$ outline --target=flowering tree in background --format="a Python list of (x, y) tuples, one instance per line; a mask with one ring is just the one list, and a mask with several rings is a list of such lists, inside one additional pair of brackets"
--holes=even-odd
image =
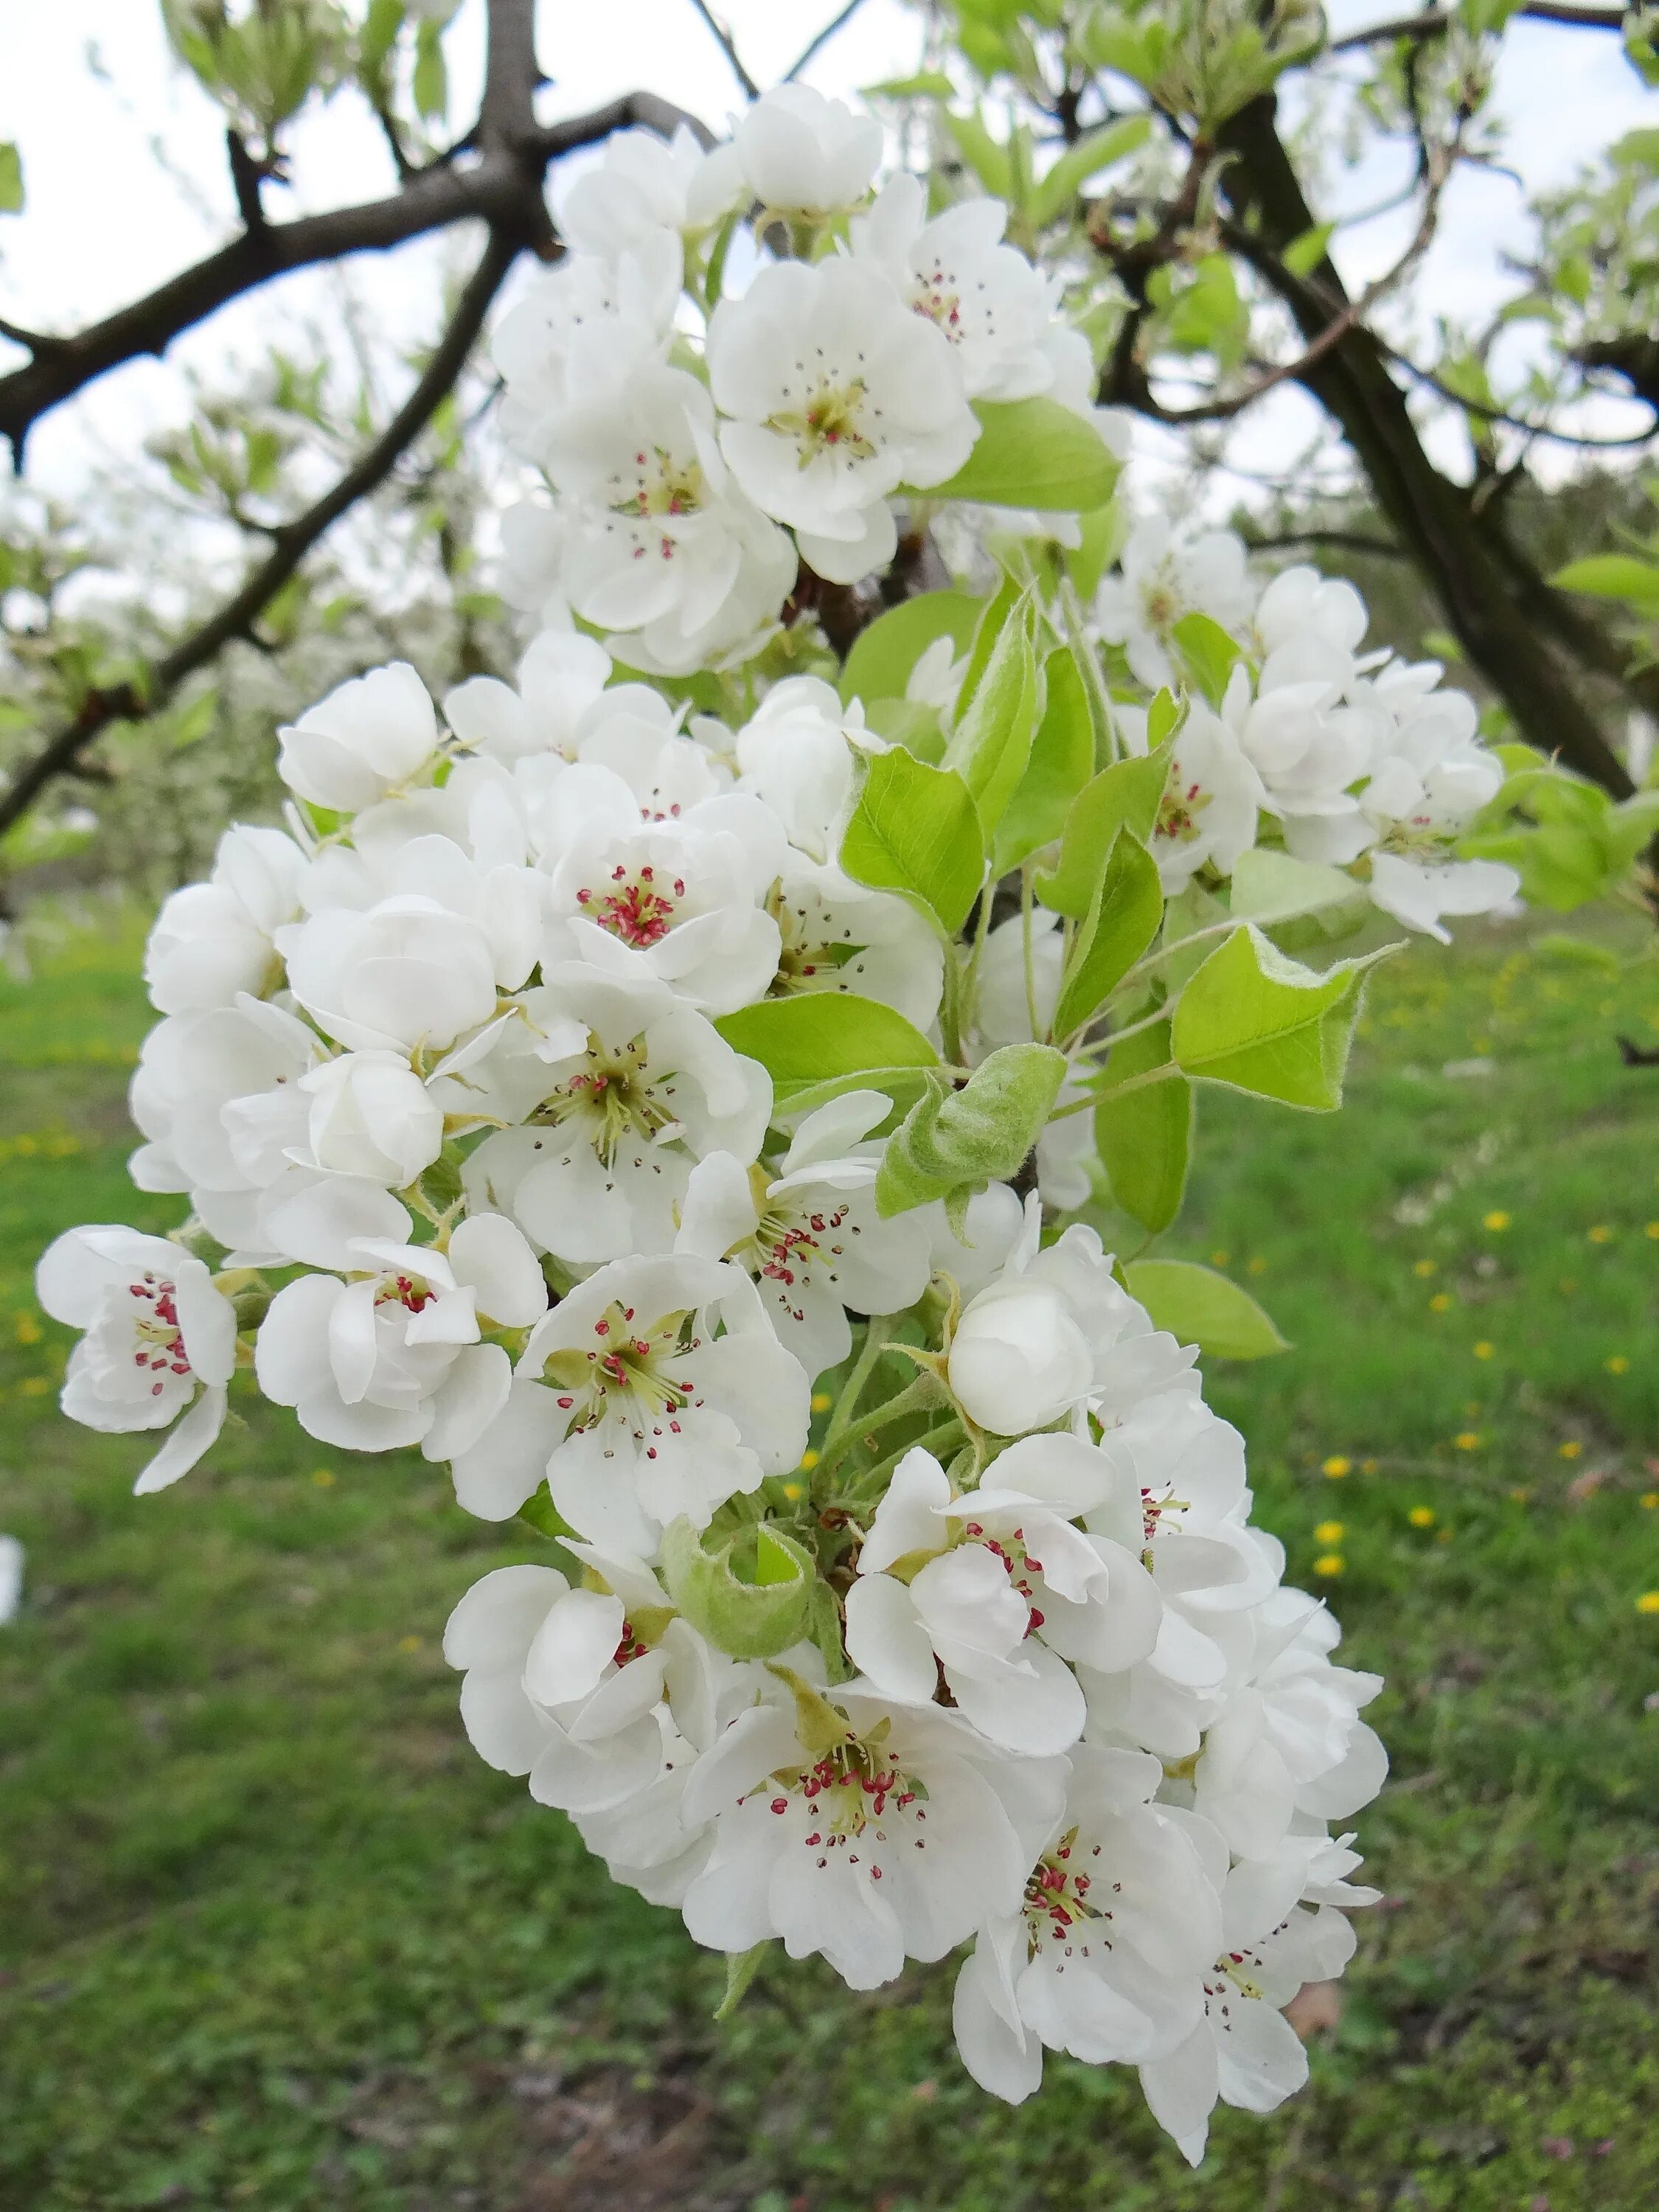
[[(1152, 2112), (1195, 2163), (1215, 2101), (1269, 2111), (1306, 2076), (1283, 2005), (1351, 1954), (1352, 1832), (1386, 1765), (1360, 1713), (1380, 1684), (1333, 1662), (1339, 1632), (1252, 1519), (1243, 1439), (1205, 1406), (1197, 1360), (1281, 1349), (1268, 1316), (1223, 1276), (1149, 1251), (1178, 1215), (1205, 1084), (1313, 1112), (1335, 1109), (1366, 975), (1400, 927), (1433, 937), (1544, 882), (1564, 905), (1628, 878), (1659, 811), (1481, 734), (1473, 701), (1368, 637), (1360, 594), (1303, 566), (1262, 575), (1235, 535), (1133, 521), (1120, 491), (1124, 397), (1151, 399), (1149, 329), (1180, 344), (1180, 284), (1221, 285), (1171, 233), (1126, 289), (1126, 242), (1084, 191), (1152, 144), (1150, 114), (1088, 123), (1079, 88), (1052, 164), (951, 109), (946, 128), (1011, 197), (890, 165), (881, 119), (793, 83), (757, 96), (725, 142), (632, 103), (556, 135), (533, 120), (529, 9), (498, 0), (475, 161), (410, 161), (387, 70), (404, 32), (431, 109), (441, 11), (373, 10), (355, 46), (333, 8), (170, 10), (182, 53), (226, 100), (252, 238), (291, 90), (357, 71), (410, 172), (383, 226), (459, 191), (489, 239), (448, 337), (395, 420), (219, 616), (119, 696), (97, 685), (13, 787), (35, 790), (243, 626), (438, 410), (522, 245), (551, 246), (540, 176), (562, 144), (609, 141), (561, 201), (559, 250), (493, 332), (501, 429), (538, 483), (503, 519), (500, 591), (533, 631), (512, 683), (481, 671), (433, 690), (399, 659), (348, 678), (279, 732), (284, 828), (236, 826), (155, 921), (145, 972), (158, 1013), (132, 1088), (137, 1185), (187, 1201), (171, 1238), (103, 1224), (70, 1231), (40, 1262), (42, 1305), (82, 1332), (63, 1397), (73, 1419), (155, 1440), (139, 1489), (170, 1486), (211, 1454), (240, 1376), (327, 1444), (446, 1463), (464, 1509), (523, 1528), (526, 1555), (463, 1597), (445, 1637), (471, 1741), (728, 1966), (732, 2004), (775, 1942), (866, 1990), (962, 1949), (954, 2019), (964, 2065), (1012, 2101), (1038, 2088), (1044, 2049), (1137, 2068)], [(1219, 219), (1207, 131), (1266, 99), (1297, 27), (1170, 19), (1139, 77), (1192, 144), (1182, 231)], [(980, 75), (1073, 65), (1073, 29), (980, 11), (958, 27)], [(1309, 345), (1322, 362), (1366, 326), (1345, 309)], [(1088, 15), (1122, 77), (1131, 32)], [(883, 97), (942, 100), (926, 76)]]

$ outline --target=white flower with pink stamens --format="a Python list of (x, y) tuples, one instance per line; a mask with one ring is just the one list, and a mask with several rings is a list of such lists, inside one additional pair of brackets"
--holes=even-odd
[(190, 1470), (215, 1441), (222, 1425), (235, 1354), (236, 1313), (201, 1261), (176, 1244), (115, 1224), (76, 1228), (58, 1238), (38, 1263), (36, 1286), (40, 1305), (52, 1318), (86, 1332), (71, 1353), (60, 1403), (67, 1416), (95, 1430), (120, 1432), (173, 1427), (173, 1433), (137, 1480), (140, 1494), (164, 1488)]

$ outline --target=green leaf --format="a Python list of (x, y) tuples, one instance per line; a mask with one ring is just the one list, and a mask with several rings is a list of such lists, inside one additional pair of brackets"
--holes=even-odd
[(1121, 465), (1091, 423), (1051, 398), (1039, 396), (1015, 401), (977, 401), (971, 403), (982, 430), (969, 459), (954, 477), (909, 495), (933, 499), (954, 499), (1044, 511), (1085, 512), (1103, 506), (1111, 496)]
[(994, 872), (1003, 874), (1060, 836), (1073, 801), (1090, 778), (1094, 759), (1093, 726), (1085, 681), (1074, 653), (1067, 647), (1050, 654), (1044, 665), (1044, 709), (1032, 742), (1028, 764), (999, 826), (994, 848)]
[(1036, 185), (1032, 199), (1031, 216), (1037, 225), (1048, 224), (1063, 213), (1082, 188), (1103, 169), (1141, 148), (1152, 130), (1151, 116), (1142, 112), (1087, 132), (1058, 159)]
[(1115, 837), (1089, 915), (1079, 929), (1066, 969), (1054, 1020), (1054, 1035), (1064, 1039), (1083, 1026), (1151, 945), (1162, 921), (1164, 902), (1158, 867), (1147, 848), (1126, 827)]
[(1364, 959), (1343, 961), (1322, 975), (1288, 959), (1251, 923), (1225, 938), (1188, 981), (1176, 1006), (1172, 1035), (1173, 1057), (1187, 1073), (1311, 1110), (1331, 1110), (1340, 1105), (1342, 1080), (1365, 975), (1370, 966), (1398, 947), (1389, 947)]
[(947, 111), (940, 118), (964, 161), (994, 197), (1006, 200), (1011, 195), (1012, 171), (1007, 149), (994, 138), (977, 113), (969, 115)]
[[(1194, 1117), (1194, 1087), (1185, 1077), (1176, 1076), (1115, 1097), (1109, 1091), (1103, 1097), (1094, 1115), (1094, 1137), (1115, 1204), (1153, 1235), (1168, 1227), (1180, 1212), (1188, 1175)], [(1115, 1085), (1170, 1063), (1171, 1024), (1164, 1020), (1114, 1046), (1108, 1064), (1109, 1079)]]
[(869, 99), (885, 96), (896, 99), (930, 98), (950, 100), (955, 96), (955, 88), (948, 76), (934, 70), (908, 76), (887, 79), (861, 88), (860, 98)]
[(833, 1078), (861, 1077), (874, 1069), (935, 1067), (939, 1058), (932, 1045), (903, 1016), (884, 1004), (849, 993), (823, 990), (767, 1000), (716, 1019), (715, 1026), (733, 1049), (759, 1062), (771, 1075), (781, 1104), (793, 1092)]
[(1204, 1357), (1255, 1359), (1289, 1349), (1286, 1341), (1256, 1302), (1224, 1275), (1197, 1263), (1159, 1259), (1130, 1262), (1124, 1271), (1130, 1293), (1144, 1305), (1157, 1328), (1171, 1332), (1184, 1344), (1197, 1344)]
[(424, 120), (441, 120), (447, 108), (447, 75), (441, 42), (441, 27), (433, 21), (422, 21), (417, 27), (416, 63), (410, 84), (416, 111)]
[(20, 153), (15, 143), (0, 141), (0, 214), (20, 213), (25, 206), (25, 189)]
[(1105, 862), (1120, 830), (1126, 829), (1143, 844), (1150, 843), (1167, 779), (1171, 747), (1167, 738), (1145, 756), (1131, 756), (1104, 769), (1084, 787), (1068, 811), (1058, 866), (1036, 878), (1037, 896), (1050, 909), (1079, 920), (1088, 917), (1100, 885)]
[(937, 766), (944, 756), (945, 739), (938, 709), (921, 702), (894, 697), (871, 700), (866, 709), (866, 726), (890, 744), (899, 745), (918, 758)]
[(1659, 564), (1629, 555), (1607, 554), (1576, 561), (1558, 571), (1548, 580), (1555, 588), (1628, 602), (1644, 611), (1659, 611)]
[(1172, 627), (1171, 636), (1182, 661), (1198, 690), (1212, 708), (1219, 710), (1233, 667), (1242, 657), (1242, 648), (1226, 630), (1205, 614), (1193, 611), (1179, 618)]
[(776, 1938), (766, 1938), (741, 1953), (726, 1954), (726, 1984), (722, 2001), (712, 2016), (716, 2022), (722, 2022), (733, 2015), (752, 1983), (760, 1966)]
[(978, 812), (967, 784), (951, 769), (927, 765), (903, 750), (862, 757), (857, 799), (841, 845), (840, 863), (846, 874), (869, 887), (897, 892), (911, 899), (947, 938), (960, 929), (984, 878), (985, 855)]
[(1271, 848), (1254, 848), (1243, 854), (1234, 866), (1229, 910), (1240, 920), (1250, 920), (1266, 925), (1364, 900), (1364, 888), (1342, 870), (1326, 865), (1306, 862)]
[(717, 1648), (739, 1659), (770, 1658), (799, 1641), (805, 1629), (817, 1570), (810, 1553), (779, 1528), (766, 1528), (770, 1577), (763, 1583), (757, 1574), (757, 1532), (751, 1524), (709, 1549), (708, 1538), (682, 1516), (665, 1529), (661, 1548), (662, 1575), (674, 1607)]
[(1091, 601), (1108, 568), (1119, 556), (1127, 534), (1128, 520), (1115, 500), (1079, 517), (1079, 545), (1061, 550), (1065, 566), (1082, 599)]
[(1325, 257), (1335, 223), (1328, 222), (1304, 231), (1290, 241), (1279, 257), (1285, 267), (1300, 279), (1309, 276)]
[(878, 1211), (884, 1218), (958, 1191), (975, 1192), (992, 1180), (1006, 1180), (1017, 1174), (1045, 1126), (1067, 1066), (1063, 1054), (1048, 1047), (1022, 1043), (993, 1051), (960, 1091), (946, 1091), (937, 1079), (887, 1142), (875, 1185)]
[(969, 645), (967, 665), (960, 688), (955, 712), (958, 720), (968, 712), (1005, 627), (1024, 597), (1027, 587), (1012, 575), (1005, 574), (995, 592), (983, 604)]
[(1023, 595), (1002, 626), (978, 685), (947, 742), (943, 765), (960, 776), (973, 797), (987, 840), (993, 835), (1028, 764), (1039, 708), (1039, 678), (1032, 641), (1033, 612), (1031, 599)]
[(859, 635), (849, 653), (839, 683), (842, 701), (902, 697), (910, 676), (927, 647), (941, 636), (951, 636), (957, 654), (967, 652), (984, 603), (965, 592), (942, 591), (917, 595), (885, 611)]

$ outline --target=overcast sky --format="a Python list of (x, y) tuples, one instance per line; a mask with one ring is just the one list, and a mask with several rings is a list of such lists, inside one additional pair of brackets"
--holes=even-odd
[[(0, 137), (21, 145), (30, 204), (22, 220), (0, 220), (0, 313), (27, 326), (71, 329), (146, 289), (231, 234), (234, 216), (217, 112), (193, 81), (172, 67), (151, 0), (0, 0)], [(547, 115), (579, 112), (636, 87), (663, 94), (718, 126), (741, 99), (726, 60), (687, 0), (541, 0), (540, 54), (556, 82), (542, 98)], [(127, 452), (151, 427), (181, 416), (186, 368), (210, 378), (233, 356), (255, 359), (273, 331), (331, 315), (329, 277), (307, 274), (226, 312), (178, 343), (167, 362), (135, 362), (39, 426), (30, 444), (29, 477), (44, 487), (71, 495), (98, 454)], [(1653, 106), (1611, 36), (1518, 21), (1505, 42), (1497, 106), (1511, 126), (1510, 157), (1531, 185), (1559, 182), (1614, 135), (1652, 117)], [(1528, 236), (1517, 188), (1502, 177), (1467, 173), (1454, 188), (1419, 290), (1418, 335), (1431, 343), (1435, 313), (1468, 314), (1503, 295), (1498, 249), (1523, 250)], [(293, 190), (269, 196), (278, 217), (385, 193), (396, 182), (378, 134), (348, 94), (295, 131)], [(806, 74), (824, 91), (845, 94), (915, 65), (921, 18), (894, 0), (866, 0), (860, 15), (829, 43)], [(353, 264), (352, 283), (380, 329), (418, 338), (434, 331), (434, 245), (420, 243)], [(836, 9), (835, 0), (724, 0), (742, 55), (759, 82), (773, 80)], [(1281, 465), (1310, 419), (1302, 395), (1287, 392), (1277, 406), (1256, 410), (1234, 451), (1246, 466)], [(1346, 277), (1360, 284), (1390, 263), (1404, 240), (1397, 217), (1345, 233), (1340, 256)], [(466, 0), (448, 42), (458, 117), (471, 112), (480, 59), (481, 0)], [(1398, 0), (1334, 0), (1329, 12), (1339, 32), (1389, 17)], [(1384, 196), (1395, 178), (1384, 164), (1346, 180), (1344, 204), (1358, 208)], [(0, 340), (0, 363), (21, 358)]]

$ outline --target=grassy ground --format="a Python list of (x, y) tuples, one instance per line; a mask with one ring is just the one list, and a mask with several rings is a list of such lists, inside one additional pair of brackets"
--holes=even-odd
[(61, 1424), (52, 1398), (67, 1341), (33, 1306), (32, 1256), (53, 1231), (88, 1218), (167, 1226), (168, 1202), (135, 1196), (125, 1180), (124, 1068), (144, 1026), (130, 931), (66, 939), (27, 987), (0, 982), (0, 1517), (29, 1547), (26, 1610), (0, 1637), (1, 2206), (20, 2212), (73, 2207), (484, 2208), (484, 2212), (922, 2212), (1443, 2207), (1449, 2212), (1633, 2212), (1659, 2198), (1656, 1794), (1659, 1623), (1637, 1600), (1659, 1586), (1658, 1075), (1620, 1066), (1613, 1032), (1659, 1039), (1659, 967), (1493, 930), (1448, 959), (1425, 948), (1383, 971), (1340, 1117), (1289, 1117), (1218, 1096), (1206, 1101), (1204, 1166), (1178, 1249), (1222, 1264), (1262, 1297), (1297, 1348), (1283, 1359), (1213, 1375), (1212, 1396), (1249, 1434), (1261, 1516), (1288, 1543), (1292, 1572), (1335, 1599), (1354, 1661), (1389, 1676), (1374, 1717), (1393, 1747), (1395, 1777), (1362, 1826), (1388, 1904), (1367, 1917), (1341, 2022), (1317, 2042), (1310, 2094), (1268, 2122), (1222, 2113), (1205, 2169), (1191, 2177), (1146, 2118), (1131, 2079), (1052, 2061), (1043, 2095), (1012, 2114), (970, 2088), (950, 2051), (946, 1971), (856, 2000), (815, 1969), (764, 1980), (727, 2028), (708, 2022), (721, 1976), (668, 1916), (612, 1887), (563, 1825), (470, 1753), (437, 1644), (447, 1609), (477, 1575), (510, 1556), (417, 1460), (345, 1461), (272, 1415), (234, 1432), (206, 1473), (145, 1502), (127, 1494), (143, 1449)]

